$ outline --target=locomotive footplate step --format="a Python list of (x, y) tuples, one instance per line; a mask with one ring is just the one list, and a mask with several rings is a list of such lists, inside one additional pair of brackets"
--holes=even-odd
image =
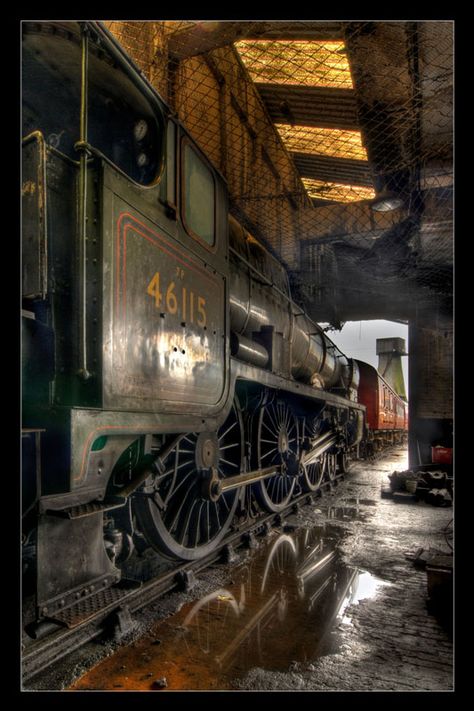
[(80, 518), (92, 515), (99, 512), (110, 510), (122, 507), (126, 502), (124, 498), (115, 497), (115, 499), (106, 501), (94, 501), (59, 510), (47, 509), (46, 512), (49, 515), (72, 519)]
[(60, 622), (69, 628), (73, 628), (91, 619), (99, 613), (104, 613), (116, 606), (119, 601), (141, 586), (140, 582), (128, 580), (122, 580), (118, 584), (105, 589), (100, 589), (94, 594), (84, 599), (80, 600), (66, 609), (59, 610), (50, 616), (50, 619)]

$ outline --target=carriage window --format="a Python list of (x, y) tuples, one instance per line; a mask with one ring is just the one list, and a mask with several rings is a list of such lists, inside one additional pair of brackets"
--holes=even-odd
[(202, 240), (207, 244), (213, 246), (215, 239), (215, 196), (214, 181), (212, 173), (191, 146), (185, 141), (184, 146), (184, 193), (183, 197), (184, 205), (183, 215), (186, 229), (191, 234)]

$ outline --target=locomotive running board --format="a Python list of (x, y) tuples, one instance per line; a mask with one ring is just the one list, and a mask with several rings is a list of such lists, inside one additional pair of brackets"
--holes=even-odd
[(231, 385), (235, 390), (235, 381), (240, 380), (252, 381), (283, 392), (287, 392), (338, 407), (342, 407), (365, 411), (366, 407), (359, 402), (353, 401), (334, 393), (323, 390), (301, 382), (283, 377), (260, 367), (248, 364), (231, 357)]
[(52, 509), (46, 509), (45, 512), (47, 515), (54, 516), (61, 518), (76, 519), (92, 515), (97, 513), (122, 507), (126, 504), (126, 499), (116, 497), (118, 498), (116, 500), (98, 501), (94, 501), (70, 507), (69, 508), (56, 510)]

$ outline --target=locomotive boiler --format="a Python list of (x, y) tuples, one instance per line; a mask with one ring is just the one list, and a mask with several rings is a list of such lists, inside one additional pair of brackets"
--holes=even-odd
[(348, 454), (363, 436), (365, 407), (358, 399), (359, 366), (344, 355), (292, 299), (285, 268), (242, 226), (229, 215), (225, 182), (170, 110), (99, 22), (24, 22), (23, 27), (23, 334), (23, 536), (25, 559), (33, 571), (37, 619), (61, 619), (80, 602), (114, 590), (125, 561), (148, 546), (166, 558), (191, 560), (209, 554), (223, 539), (229, 528), (249, 517), (257, 505), (270, 512), (281, 512), (297, 493), (316, 491), (323, 480), (345, 470)]
[[(359, 379), (358, 366), (352, 359), (348, 359), (313, 321), (292, 302), (287, 274), (283, 266), (246, 230), (230, 216), (229, 223), (231, 268), (230, 287), (231, 349), (235, 357), (264, 368), (268, 367), (274, 372), (323, 389), (337, 389), (352, 400), (356, 400)], [(265, 334), (275, 335), (273, 339)]]

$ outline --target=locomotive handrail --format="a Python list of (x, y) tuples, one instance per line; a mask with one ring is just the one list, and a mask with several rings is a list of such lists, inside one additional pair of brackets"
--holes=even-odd
[[(40, 135), (45, 145), (45, 150), (54, 154), (75, 167), (79, 167), (79, 161), (75, 160), (52, 145), (45, 140), (43, 133), (39, 130), (36, 130), (22, 138), (22, 144), (25, 145), (33, 140), (39, 140)], [(85, 144), (89, 150), (91, 148), (90, 144)]]
[[(98, 148), (86, 141), (79, 141), (74, 144), (74, 148), (78, 151), (83, 151), (87, 154), (93, 156), (102, 160), (112, 167), (115, 171), (125, 178), (129, 182), (143, 190), (149, 190), (156, 187), (157, 183), (155, 182), (149, 185), (144, 185), (136, 181), (117, 165), (105, 154)], [(161, 204), (165, 204), (163, 201), (158, 198), (158, 199)], [(62, 155), (57, 149), (56, 152)], [(79, 163), (72, 161), (77, 165)]]
[(79, 247), (80, 251), (79, 262), (79, 362), (78, 375), (84, 380), (88, 380), (92, 374), (88, 371), (87, 354), (87, 268), (86, 264), (87, 258), (86, 240), (87, 242), (87, 151), (82, 147), (87, 143), (88, 121), (88, 29), (83, 27), (81, 42), (81, 94), (80, 117), (80, 147), (81, 151), (79, 165)]

